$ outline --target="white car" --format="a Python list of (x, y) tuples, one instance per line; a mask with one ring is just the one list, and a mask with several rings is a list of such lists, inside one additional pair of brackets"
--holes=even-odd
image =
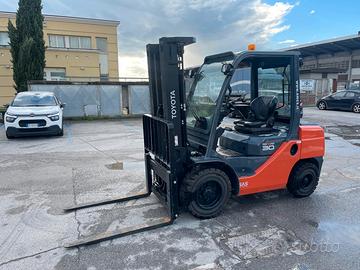
[(10, 139), (20, 136), (41, 135), (54, 135), (63, 136), (63, 109), (65, 104), (62, 104), (52, 92), (23, 92), (18, 93), (7, 109), (4, 118), (5, 129), (7, 138)]

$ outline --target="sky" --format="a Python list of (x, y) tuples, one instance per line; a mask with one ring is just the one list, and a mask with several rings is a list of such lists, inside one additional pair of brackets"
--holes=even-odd
[[(96, 18), (121, 21), (118, 31), (119, 45), (119, 77), (147, 77), (147, 65), (145, 47), (147, 43), (156, 43), (161, 36), (193, 36), (197, 38), (197, 43), (186, 48), (185, 55), (185, 66), (191, 66), (200, 65), (206, 55), (232, 50), (237, 51), (245, 50), (248, 43), (255, 43), (258, 50), (270, 50), (282, 48), (343, 36), (356, 34), (360, 29), (360, 20), (358, 20), (360, 5), (360, 0), (348, 0), (341, 4), (337, 1), (321, 0), (290, 0), (286, 1), (276, 0), (132, 0), (103, 0), (99, 1), (77, 0), (43, 0), (43, 13), (48, 14)], [(0, 11), (16, 11), (18, 2), (14, 0), (0, 0)]]

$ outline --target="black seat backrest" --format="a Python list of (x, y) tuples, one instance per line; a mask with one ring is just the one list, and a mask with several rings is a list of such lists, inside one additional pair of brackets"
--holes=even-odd
[(250, 103), (250, 110), (254, 119), (254, 120), (261, 121), (266, 121), (271, 117), (273, 116), (276, 109), (278, 103), (278, 99), (274, 96), (260, 96), (256, 98)]

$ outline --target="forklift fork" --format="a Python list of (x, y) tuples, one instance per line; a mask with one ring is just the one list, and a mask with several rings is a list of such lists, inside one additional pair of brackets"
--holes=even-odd
[(152, 221), (148, 223), (144, 224), (137, 225), (121, 229), (114, 232), (107, 232), (83, 238), (73, 242), (64, 245), (65, 248), (71, 248), (88, 245), (95, 244), (104, 241), (111, 240), (117, 238), (134, 234), (159, 228), (170, 225), (174, 222), (174, 219), (170, 217), (162, 217), (160, 220)]
[(179, 176), (179, 160), (178, 151), (175, 150), (175, 140), (173, 130), (173, 124), (162, 119), (147, 115), (143, 115), (144, 138), (145, 154), (145, 168), (147, 192), (133, 195), (128, 197), (124, 197), (112, 199), (89, 203), (85, 203), (65, 208), (64, 211), (68, 212), (98, 206), (109, 204), (129, 201), (147, 197), (152, 193), (156, 195), (162, 204), (166, 206), (168, 215), (157, 220), (142, 224), (125, 228), (112, 232), (106, 232), (79, 239), (71, 243), (65, 244), (63, 247), (70, 248), (93, 244), (99, 242), (150, 230), (166, 226), (172, 224), (178, 215), (179, 208), (178, 197), (178, 189), (177, 176)]
[(63, 211), (66, 212), (76, 211), (77, 210), (89, 208), (99, 206), (110, 204), (117, 203), (125, 202), (138, 199), (149, 197), (151, 193), (147, 192), (146, 193), (142, 193), (131, 195), (133, 196), (115, 198), (97, 201), (95, 202), (91, 202), (78, 204), (64, 208)]

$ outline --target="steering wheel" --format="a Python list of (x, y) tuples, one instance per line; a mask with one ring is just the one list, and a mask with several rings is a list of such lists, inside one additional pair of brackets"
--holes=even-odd
[(239, 97), (234, 100), (228, 102), (229, 107), (235, 111), (236, 112), (240, 114), (243, 119), (246, 119), (242, 112), (233, 104), (238, 101), (243, 101), (243, 97)]

